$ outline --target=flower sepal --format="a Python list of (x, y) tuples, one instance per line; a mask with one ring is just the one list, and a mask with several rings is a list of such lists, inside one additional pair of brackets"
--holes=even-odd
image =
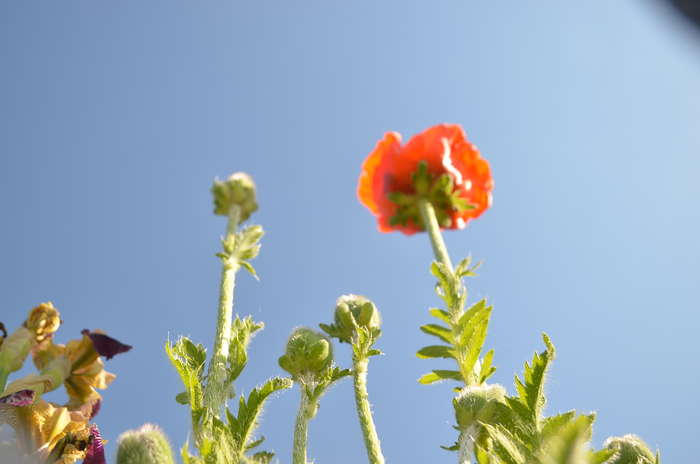
[(390, 225), (394, 226), (398, 225), (406, 227), (412, 224), (422, 230), (426, 228), (420, 213), (419, 202), (423, 198), (434, 206), (438, 223), (441, 228), (454, 228), (453, 217), (476, 207), (462, 197), (459, 189), (455, 188), (453, 177), (448, 174), (435, 175), (429, 172), (427, 162), (421, 161), (412, 176), (412, 180), (415, 194), (398, 191), (389, 192), (386, 197), (397, 206), (395, 213), (389, 220)]

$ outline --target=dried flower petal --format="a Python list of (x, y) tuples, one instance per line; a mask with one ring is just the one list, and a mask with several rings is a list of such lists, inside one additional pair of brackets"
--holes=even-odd
[(35, 392), (32, 390), (24, 389), (26, 390), (21, 390), (0, 398), (0, 404), (5, 404), (18, 407), (30, 405), (34, 402)]
[(85, 458), (82, 464), (105, 464), (106, 462), (104, 452), (104, 444), (97, 426), (93, 424), (90, 429), (90, 439)]
[(95, 349), (100, 355), (105, 357), (108, 360), (117, 355), (128, 351), (132, 349), (132, 346), (124, 344), (113, 338), (105, 334), (98, 332), (92, 332), (85, 328), (81, 333), (89, 337), (91, 340)]

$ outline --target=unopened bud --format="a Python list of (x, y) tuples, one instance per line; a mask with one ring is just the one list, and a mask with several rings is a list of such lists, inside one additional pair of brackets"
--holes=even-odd
[(287, 343), (285, 354), (279, 358), (279, 366), (291, 374), (292, 378), (296, 380), (303, 379), (309, 376), (316, 377), (322, 374), (331, 367), (333, 359), (332, 346), (330, 341), (326, 336), (308, 328), (301, 327), (294, 330)]
[(240, 222), (245, 221), (252, 213), (258, 209), (255, 184), (252, 178), (246, 173), (239, 172), (233, 174), (224, 181), (215, 180), (211, 190), (214, 197), (214, 214), (228, 216), (231, 209), (236, 204), (240, 210)]
[(498, 405), (505, 402), (506, 390), (502, 386), (497, 384), (489, 385), (466, 386), (460, 393), (453, 401), (457, 421), (459, 428), (463, 431), (468, 429), (479, 423), (494, 423), (498, 418), (500, 410)]
[(24, 324), (26, 328), (35, 334), (36, 341), (40, 342), (51, 336), (55, 332), (57, 331), (61, 323), (59, 311), (55, 309), (51, 302), (43, 303), (31, 310)]
[(159, 427), (151, 424), (146, 424), (137, 430), (131, 430), (123, 433), (118, 440), (117, 464), (174, 464), (174, 460), (170, 445), (166, 437)]
[(363, 328), (375, 339), (380, 336), (381, 317), (379, 312), (375, 305), (370, 300), (363, 296), (350, 294), (341, 296), (337, 301), (334, 317), (334, 324), (330, 325), (321, 324), (321, 328), (331, 336), (336, 337), (342, 342), (352, 343), (355, 333), (358, 328)]
[(604, 447), (608, 449), (615, 450), (616, 454), (607, 462), (610, 464), (657, 464), (657, 457), (650, 449), (646, 443), (638, 436), (629, 434), (622, 437), (610, 437), (604, 443)]

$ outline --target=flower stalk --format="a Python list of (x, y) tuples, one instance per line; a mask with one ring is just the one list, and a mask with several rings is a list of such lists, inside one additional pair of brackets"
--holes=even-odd
[(384, 458), (380, 446), (380, 442), (373, 419), (371, 411), (366, 383), (367, 377), (367, 369), (369, 360), (365, 355), (364, 359), (353, 355), (353, 371), (354, 389), (357, 411), (370, 464), (384, 464)]
[(309, 396), (307, 389), (302, 387), (300, 390), (301, 398), (299, 408), (296, 419), (294, 432), (293, 451), (293, 464), (307, 464), (308, 423), (315, 416), (314, 412), (318, 407), (317, 403), (314, 403)]
[(325, 331), (331, 337), (336, 338), (342, 343), (347, 343), (351, 345), (353, 353), (352, 358), (355, 401), (361, 428), (370, 464), (384, 464), (384, 458), (380, 446), (380, 442), (373, 419), (367, 389), (367, 375), (370, 356), (382, 354), (379, 350), (373, 348), (374, 344), (381, 335), (381, 316), (375, 305), (366, 297), (351, 294), (342, 296), (337, 300), (333, 324), (320, 324), (321, 329)]
[(418, 206), (423, 223), (429, 235), (434, 255), (437, 261), (441, 263), (451, 272), (453, 272), (453, 266), (448, 253), (447, 248), (441, 233), (434, 207), (427, 198), (420, 198), (418, 201)]
[[(209, 365), (208, 378), (204, 394), (204, 404), (213, 415), (218, 415), (222, 406), (225, 404), (227, 395), (226, 388), (228, 355), (231, 338), (231, 327), (233, 315), (233, 304), (236, 274), (240, 267), (237, 257), (226, 253), (222, 258), (222, 268), (217, 323), (213, 356)], [(224, 249), (228, 248), (226, 244), (235, 242), (236, 233), (241, 217), (241, 207), (234, 203), (229, 208), (228, 215), (227, 232), (224, 238)]]

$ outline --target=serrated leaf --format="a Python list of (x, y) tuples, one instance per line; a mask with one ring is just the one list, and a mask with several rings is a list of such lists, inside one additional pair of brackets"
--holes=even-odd
[(262, 436), (258, 439), (250, 442), (245, 446), (246, 451), (248, 451), (255, 448), (260, 445), (264, 442), (265, 438), (266, 437)]
[(430, 314), (438, 319), (439, 319), (449, 325), (451, 324), (451, 319), (449, 314), (447, 311), (437, 308), (431, 308), (429, 311)]
[(542, 464), (575, 464), (586, 463), (590, 454), (588, 446), (589, 439), (590, 441), (592, 417), (590, 416), (581, 415), (575, 419), (566, 423), (558, 432), (547, 438), (539, 452), (539, 457)]
[(441, 345), (431, 345), (425, 347), (421, 349), (416, 353), (417, 357), (425, 359), (428, 358), (455, 358), (454, 354), (452, 350), (449, 346)]
[(441, 448), (447, 451), (457, 451), (461, 448), (460, 447), (458, 443), (454, 443), (453, 445), (449, 446), (440, 445), (440, 449)]
[(251, 437), (258, 425), (258, 420), (263, 408), (265, 402), (272, 393), (292, 387), (292, 379), (276, 377), (265, 382), (262, 386), (254, 388), (248, 395), (248, 397), (241, 395), (239, 401), (239, 408), (235, 416), (227, 409), (227, 422), (229, 433), (234, 445), (234, 452), (236, 456), (242, 456), (247, 447), (251, 446)]
[(175, 344), (166, 341), (165, 349), (171, 363), (175, 368), (178, 373), (185, 388), (185, 392), (190, 406), (193, 424), (199, 419), (201, 413), (200, 411), (203, 405), (202, 374), (206, 357), (206, 352), (201, 345), (196, 345), (185, 337), (181, 337)]
[(500, 425), (481, 424), (489, 437), (493, 440), (494, 450), (498, 457), (506, 464), (525, 464), (528, 453), (527, 449), (519, 441), (508, 429)]
[(248, 347), (250, 342), (256, 333), (264, 328), (264, 323), (255, 322), (250, 316), (241, 319), (238, 315), (232, 324), (231, 331), (231, 339), (229, 347), (228, 364), (228, 374), (227, 383), (230, 384), (238, 378), (248, 362)]
[(467, 381), (468, 385), (479, 383), (480, 372), (473, 373), (475, 366), (481, 355), (481, 351), (485, 342), (492, 306), (485, 306), (485, 300), (481, 300), (470, 308), (460, 319), (458, 323), (458, 329), (459, 333), (457, 337), (455, 349), (460, 354), (457, 359), (461, 360), (460, 369), (464, 372), (472, 373)]
[(258, 452), (249, 458), (252, 464), (270, 464), (274, 456), (274, 453), (268, 452)]
[(543, 420), (543, 424), (541, 433), (542, 437), (546, 439), (548, 437), (554, 435), (559, 432), (559, 431), (576, 417), (576, 411), (572, 410), (567, 412), (559, 414), (554, 416), (548, 417)]
[(434, 370), (429, 373), (422, 376), (418, 381), (422, 384), (429, 384), (440, 381), (445, 380), (452, 380), (463, 381), (460, 371), (448, 370)]
[(590, 451), (588, 458), (588, 464), (605, 464), (616, 454), (616, 450), (606, 449), (601, 449), (603, 450)]
[(547, 349), (541, 353), (535, 353), (530, 364), (525, 363), (523, 380), (515, 376), (515, 385), (518, 392), (517, 400), (528, 410), (528, 422), (534, 426), (538, 431), (541, 430), (541, 417), (546, 401), (544, 394), (544, 387), (546, 374), (550, 364), (556, 354), (553, 346), (547, 335), (543, 333), (543, 339)]
[(493, 359), (494, 355), (494, 350), (489, 350), (482, 360), (481, 363), (479, 378), (479, 383), (485, 383), (488, 378), (492, 376), (495, 372), (496, 368), (492, 366)]
[(443, 326), (436, 324), (428, 324), (420, 327), (420, 330), (427, 334), (435, 336), (439, 338), (450, 345), (454, 345), (454, 339), (451, 330)]

